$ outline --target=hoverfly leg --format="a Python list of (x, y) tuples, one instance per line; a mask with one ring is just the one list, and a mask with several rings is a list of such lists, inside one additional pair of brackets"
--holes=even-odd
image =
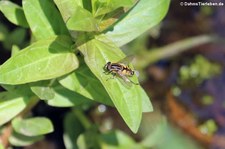
[(114, 76), (109, 78), (105, 81), (111, 80), (109, 79), (114, 79), (116, 75), (116, 73), (109, 72)]

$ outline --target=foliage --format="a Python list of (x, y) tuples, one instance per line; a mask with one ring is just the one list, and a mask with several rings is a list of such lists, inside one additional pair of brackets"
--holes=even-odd
[[(122, 1), (116, 0), (94, 0), (90, 1), (82, 0), (22, 0), (22, 7), (9, 1), (0, 1), (0, 10), (10, 22), (21, 27), (15, 37), (18, 40), (22, 38), (17, 36), (26, 28), (30, 29), (32, 33), (32, 39), (30, 44), (26, 47), (20, 50), (14, 46), (12, 49), (12, 56), (5, 63), (0, 66), (0, 85), (7, 90), (0, 95), (1, 126), (11, 120), (14, 131), (10, 139), (10, 143), (17, 146), (27, 145), (43, 138), (43, 135), (53, 131), (53, 127), (50, 120), (46, 118), (26, 118), (29, 111), (38, 103), (40, 99), (45, 101), (49, 105), (59, 107), (74, 107), (78, 108), (85, 104), (89, 104), (94, 101), (112, 106), (116, 108), (129, 128), (136, 133), (139, 127), (142, 116), (142, 112), (149, 112), (153, 110), (149, 98), (140, 85), (124, 86), (120, 79), (107, 80), (110, 76), (103, 73), (103, 67), (109, 61), (116, 62), (124, 58), (125, 54), (121, 51), (119, 47), (126, 44), (161, 21), (166, 14), (169, 6), (169, 0), (141, 0), (137, 1), (131, 0), (126, 0)], [(108, 137), (112, 136), (117, 138), (122, 146), (118, 147), (130, 146), (135, 143), (122, 133), (118, 132), (107, 135), (101, 135), (91, 129), (86, 127), (83, 131), (76, 131), (77, 145), (79, 146), (88, 145), (83, 141), (88, 133), (95, 134), (97, 139), (106, 141)], [(0, 40), (5, 42), (9, 39), (7, 35), (7, 27), (5, 31), (0, 33)], [(83, 124), (75, 120), (70, 123), (75, 123), (80, 127), (84, 127)], [(13, 39), (13, 44), (20, 46), (21, 41), (15, 42)], [(137, 77), (133, 76), (131, 79), (137, 82)], [(124, 140), (119, 140), (121, 136)], [(8, 47), (12, 45), (7, 43)], [(10, 116), (7, 114), (10, 110)]]

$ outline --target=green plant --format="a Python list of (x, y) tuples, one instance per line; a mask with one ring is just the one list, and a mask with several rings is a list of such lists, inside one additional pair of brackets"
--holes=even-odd
[[(29, 111), (38, 103), (40, 99), (45, 101), (49, 105), (59, 107), (72, 107), (79, 108), (83, 104), (93, 101), (116, 107), (118, 111), (128, 126), (133, 132), (137, 132), (142, 116), (142, 112), (148, 112), (152, 111), (152, 106), (148, 97), (140, 85), (133, 85), (129, 88), (126, 87), (117, 79), (107, 82), (108, 76), (103, 73), (103, 66), (109, 61), (115, 62), (120, 60), (126, 56), (119, 48), (134, 39), (153, 26), (159, 23), (166, 14), (169, 6), (169, 0), (141, 0), (137, 1), (133, 0), (73, 0), (22, 0), (22, 7), (9, 1), (0, 1), (0, 9), (7, 19), (16, 25), (30, 29), (32, 33), (32, 41), (29, 46), (21, 50), (14, 47), (12, 51), (12, 56), (5, 63), (0, 66), (0, 84), (6, 91), (0, 93), (0, 124), (4, 127), (7, 122), (12, 121), (13, 133), (10, 140), (12, 144), (20, 146), (30, 144), (42, 138), (44, 134), (54, 131), (50, 121), (45, 117), (28, 118)], [(133, 78), (137, 83), (137, 78), (133, 76)], [(89, 127), (83, 127), (88, 129)]]

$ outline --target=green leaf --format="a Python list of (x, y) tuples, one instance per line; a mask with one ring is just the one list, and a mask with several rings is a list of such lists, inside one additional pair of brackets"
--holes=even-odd
[(152, 112), (153, 111), (153, 107), (149, 99), (148, 97), (147, 99), (148, 96), (145, 92), (143, 88), (141, 88), (140, 91), (140, 96), (142, 96), (141, 100), (142, 98), (142, 112)]
[(40, 81), (32, 83), (30, 85), (32, 92), (36, 94), (40, 99), (45, 100), (49, 100), (54, 98), (55, 94), (52, 88), (51, 87), (51, 81), (47, 80), (43, 81)]
[(81, 66), (76, 70), (72, 73), (64, 77), (60, 78), (59, 82), (65, 87), (84, 96), (95, 101), (109, 105), (113, 105), (113, 104), (108, 94), (101, 83), (96, 77), (85, 64), (81, 64)]
[(32, 137), (33, 136), (37, 136), (42, 135), (53, 132), (54, 129), (52, 124), (50, 120), (48, 118), (42, 117), (37, 117), (33, 118), (25, 119), (17, 118), (12, 121), (12, 125), (15, 131), (18, 133), (23, 135)]
[(22, 50), (17, 54), (9, 59), (3, 64), (0, 67), (0, 83), (5, 84), (22, 84), (30, 82), (33, 82), (41, 80), (45, 80), (55, 78), (63, 75), (68, 73), (72, 71), (78, 67), (78, 61), (74, 53), (72, 53), (71, 48), (72, 43), (69, 38), (67, 38), (64, 36), (59, 36), (59, 37), (46, 40), (39, 41), (26, 48)]
[(71, 18), (75, 11), (78, 7), (78, 6), (83, 7), (82, 0), (75, 0), (77, 1), (71, 0), (54, 0), (54, 1), (58, 8), (63, 18), (64, 22), (67, 22), (69, 18)]
[(168, 0), (139, 0), (135, 6), (117, 21), (114, 25), (110, 27), (105, 31), (106, 33), (107, 38), (113, 41), (117, 46), (121, 46), (124, 45), (137, 37), (152, 27), (157, 24), (163, 19), (166, 14), (167, 13), (170, 1)]
[(77, 143), (75, 141), (81, 133), (85, 131), (85, 128), (84, 128), (79, 120), (74, 113), (75, 112), (71, 112), (67, 114), (64, 121), (64, 131), (65, 129), (63, 137), (66, 148), (74, 149), (78, 149)]
[(14, 94), (10, 92), (1, 92), (0, 95), (0, 125), (2, 125), (10, 120), (22, 111), (26, 106), (26, 101), (27, 99), (18, 95)]
[(138, 145), (130, 136), (126, 134), (121, 131), (117, 131), (119, 130), (113, 132), (109, 132), (105, 134), (103, 134), (101, 135), (99, 141), (100, 139), (100, 144), (102, 148), (113, 149), (132, 149), (130, 148), (135, 149), (143, 149), (145, 148), (140, 146), (142, 145)]
[[(104, 36), (101, 40), (100, 42), (100, 36), (99, 39), (93, 39), (89, 41), (85, 44), (79, 47), (80, 51), (82, 52), (85, 57), (85, 61), (88, 66), (90, 69), (102, 83), (112, 100), (115, 106), (126, 123), (133, 132), (137, 132), (138, 128), (139, 127), (142, 115), (142, 102), (143, 98), (148, 98), (147, 96), (142, 94), (143, 93), (142, 88), (138, 85), (134, 85), (134, 84), (129, 88), (123, 85), (118, 77), (107, 81), (108, 78), (113, 76), (110, 76), (103, 73), (103, 68), (106, 63), (110, 61), (111, 62), (117, 62), (126, 56), (114, 45), (114, 44), (109, 41), (104, 40)], [(135, 82), (137, 82), (137, 77), (134, 76), (132, 79)]]
[(11, 144), (15, 146), (25, 146), (30, 145), (34, 143), (43, 139), (45, 137), (41, 136), (37, 136), (31, 137), (25, 136), (21, 134), (19, 134), (15, 132), (13, 132), (11, 136), (9, 138), (10, 145)]
[(27, 22), (22, 8), (18, 5), (9, 1), (0, 1), (0, 9), (7, 19), (11, 22), (17, 25), (19, 25), (23, 27), (27, 27), (29, 26)]
[(19, 54), (20, 49), (17, 45), (13, 45), (12, 48), (11, 52), (11, 56), (16, 55), (18, 52)]
[(89, 11), (85, 10), (85, 9), (78, 6), (75, 10), (75, 11), (71, 17), (72, 18), (69, 18), (66, 24), (69, 30), (84, 31), (96, 31), (98, 30), (96, 21), (95, 19)]
[(13, 93), (23, 96), (28, 97), (32, 97), (34, 95), (30, 88), (28, 84), (16, 85), (9, 85), (3, 84), (5, 85), (1, 85), (4, 89), (12, 93)]
[(93, 15), (96, 17), (96, 16), (103, 15), (107, 13), (111, 12), (120, 7), (128, 7), (132, 5), (134, 0), (122, 0), (124, 1), (118, 0), (92, 0)]
[(55, 6), (54, 2), (51, 0), (23, 0), (23, 7), (27, 20), (32, 31), (37, 40), (42, 39), (47, 39), (53, 36), (58, 35), (69, 35), (64, 22), (59, 12)]
[(70, 107), (79, 105), (85, 102), (90, 102), (90, 100), (79, 94), (67, 89), (60, 85), (56, 85), (58, 86), (53, 87), (54, 93), (55, 95), (53, 99), (49, 100), (47, 100), (48, 105), (54, 106), (57, 107)]

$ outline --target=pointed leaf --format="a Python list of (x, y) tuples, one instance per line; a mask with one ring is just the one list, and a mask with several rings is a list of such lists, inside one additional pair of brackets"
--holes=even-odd
[(25, 119), (17, 118), (12, 121), (12, 125), (15, 131), (18, 133), (23, 135), (33, 137), (31, 136), (36, 136), (43, 135), (49, 133), (53, 131), (53, 126), (51, 122), (48, 118), (40, 117), (37, 117), (33, 118)]
[[(91, 70), (101, 82), (105, 88), (112, 100), (117, 109), (124, 120), (133, 132), (137, 132), (138, 128), (140, 124), (142, 113), (142, 102), (143, 98), (148, 98), (147, 96), (142, 94), (143, 93), (142, 88), (138, 85), (134, 85), (134, 84), (129, 88), (128, 88), (121, 83), (118, 78), (112, 79), (107, 81), (107, 80), (110, 76), (107, 75), (103, 73), (103, 68), (106, 63), (110, 61), (111, 62), (117, 62), (126, 56), (112, 43), (103, 38), (101, 39), (93, 39), (89, 41), (85, 44), (79, 47), (80, 51), (82, 52), (85, 57), (85, 61)], [(137, 78), (135, 76), (131, 79), (135, 82), (137, 82)]]
[(168, 0), (139, 0), (135, 6), (123, 16), (115, 24), (105, 31), (106, 33), (107, 38), (113, 41), (117, 46), (121, 46), (124, 45), (137, 37), (152, 27), (157, 24), (163, 19), (166, 14), (167, 13), (170, 1)]
[(74, 53), (71, 52), (71, 47), (72, 43), (69, 38), (67, 38), (64, 36), (59, 36), (59, 37), (41, 41), (34, 43), (6, 61), (3, 65), (0, 66), (0, 83), (5, 84), (22, 84), (30, 82), (33, 82), (41, 80), (45, 80), (55, 78), (63, 75), (68, 73), (72, 71), (78, 67), (78, 61)]
[(23, 110), (26, 106), (26, 101), (27, 99), (18, 95), (14, 94), (10, 92), (1, 92), (0, 95), (0, 125), (2, 125), (10, 120)]
[(0, 9), (7, 19), (11, 22), (17, 25), (19, 25), (23, 27), (27, 27), (29, 26), (27, 22), (22, 8), (18, 5), (9, 1), (0, 1)]
[(25, 14), (27, 20), (32, 31), (37, 40), (40, 39), (47, 39), (56, 35), (69, 35), (64, 22), (59, 12), (55, 6), (54, 2), (51, 0), (23, 0), (23, 7)]

